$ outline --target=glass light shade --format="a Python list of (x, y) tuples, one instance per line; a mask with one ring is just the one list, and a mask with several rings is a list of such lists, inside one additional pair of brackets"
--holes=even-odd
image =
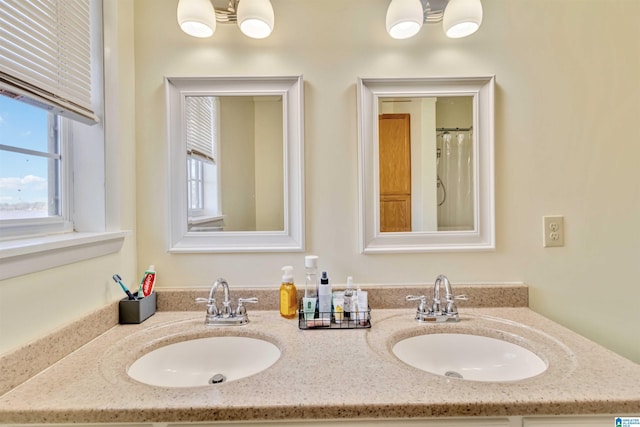
[(274, 27), (274, 13), (273, 8), (269, 0), (240, 0), (237, 12), (237, 22), (242, 33), (249, 37), (259, 39), (268, 37), (271, 33)]
[(205, 38), (212, 36), (215, 31), (216, 27), (215, 11), (210, 0), (179, 0), (177, 10), (177, 20), (183, 32), (194, 37)]
[(450, 0), (445, 10), (443, 18), (443, 29), (448, 38), (461, 38), (472, 34), (478, 30), (482, 22), (483, 12), (482, 5), (480, 0)]
[(388, 8), (386, 16), (386, 27), (390, 36), (396, 39), (405, 39), (414, 36), (421, 28), (424, 22), (424, 13), (421, 0), (392, 0)]

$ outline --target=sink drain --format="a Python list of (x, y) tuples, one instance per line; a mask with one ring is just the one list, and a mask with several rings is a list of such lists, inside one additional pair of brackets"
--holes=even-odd
[(209, 379), (209, 384), (218, 384), (226, 381), (226, 377), (224, 375), (220, 374), (216, 374)]
[(453, 378), (464, 379), (464, 377), (459, 373), (455, 371), (448, 371), (444, 373), (444, 376)]

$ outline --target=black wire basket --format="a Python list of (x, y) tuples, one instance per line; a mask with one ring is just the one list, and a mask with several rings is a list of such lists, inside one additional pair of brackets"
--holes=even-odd
[(368, 306), (365, 312), (353, 312), (336, 314), (335, 312), (320, 312), (316, 310), (312, 317), (309, 312), (306, 319), (303, 307), (303, 300), (299, 301), (298, 317), (299, 329), (360, 329), (371, 328), (371, 310)]

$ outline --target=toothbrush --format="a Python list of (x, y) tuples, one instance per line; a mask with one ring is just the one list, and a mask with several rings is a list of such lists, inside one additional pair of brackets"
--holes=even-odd
[(137, 300), (137, 299), (122, 282), (121, 276), (118, 274), (114, 274), (112, 277), (114, 281), (120, 285), (122, 289), (127, 295), (130, 301), (131, 300)]

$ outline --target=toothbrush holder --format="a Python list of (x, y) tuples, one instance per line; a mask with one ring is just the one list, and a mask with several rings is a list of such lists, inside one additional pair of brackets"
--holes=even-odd
[(140, 324), (156, 312), (156, 293), (152, 292), (150, 295), (142, 299), (136, 300), (129, 300), (127, 297), (119, 301), (119, 324)]

